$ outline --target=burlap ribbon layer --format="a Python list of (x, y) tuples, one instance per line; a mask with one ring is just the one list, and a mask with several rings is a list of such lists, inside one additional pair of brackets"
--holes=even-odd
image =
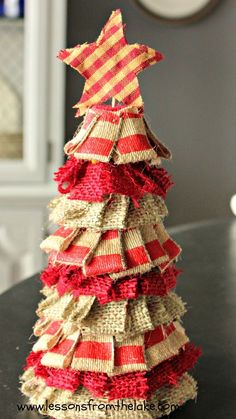
[(42, 365), (52, 368), (65, 368), (70, 367), (74, 370), (82, 371), (101, 372), (110, 375), (114, 375), (137, 371), (147, 371), (173, 356), (178, 354), (180, 348), (188, 342), (188, 340), (183, 329), (178, 322), (175, 322), (164, 325), (158, 326), (153, 330), (144, 334), (128, 338), (119, 343), (112, 335), (83, 335), (83, 332), (78, 331), (66, 336), (63, 335), (63, 322), (54, 321), (50, 323), (37, 342), (33, 345), (33, 352), (44, 351), (41, 361)]
[(74, 155), (77, 159), (94, 160), (105, 162), (113, 161), (116, 164), (121, 164), (134, 163), (140, 161), (146, 161), (152, 164), (161, 164), (161, 158), (170, 159), (171, 155), (170, 151), (162, 144), (151, 130), (148, 125), (139, 109), (134, 107), (123, 109), (111, 109), (104, 107), (93, 107), (88, 110), (81, 126), (75, 135), (73, 139), (66, 144), (64, 150), (67, 155)]
[(166, 324), (180, 318), (186, 311), (185, 306), (180, 298), (174, 293), (170, 293), (166, 296), (162, 297), (140, 297), (134, 300), (124, 300), (117, 302), (111, 302), (105, 305), (100, 305), (92, 296), (82, 296), (75, 298), (70, 294), (66, 294), (60, 297), (56, 290), (44, 288), (47, 298), (40, 303), (38, 307), (37, 313), (40, 318), (36, 323), (34, 330), (36, 335), (42, 335), (51, 322), (59, 321), (63, 321), (63, 330), (64, 336), (79, 331), (83, 331), (83, 334), (108, 335), (112, 335), (119, 341), (147, 332), (162, 324)]
[(57, 265), (48, 265), (41, 274), (41, 279), (45, 286), (50, 287), (55, 287), (60, 295), (70, 292), (76, 297), (83, 295), (91, 296), (95, 296), (101, 305), (113, 301), (119, 301), (125, 299), (135, 299), (142, 295), (145, 296), (163, 296), (168, 294), (176, 285), (176, 280), (181, 271), (173, 265), (169, 267), (161, 274), (157, 268), (143, 275), (135, 275), (126, 277), (116, 280), (112, 280), (108, 274), (103, 276), (87, 277), (83, 274), (81, 268), (75, 266)]
[(81, 266), (83, 271), (86, 276), (101, 275), (106, 273), (110, 274), (112, 278), (118, 278), (134, 274), (147, 272), (156, 266), (163, 272), (173, 261), (177, 259), (181, 251), (180, 247), (170, 238), (162, 223), (154, 225), (148, 225), (137, 228), (132, 228), (125, 230), (109, 230), (103, 233), (99, 230), (85, 229), (59, 228), (54, 234), (50, 236), (41, 243), (41, 249), (50, 254), (50, 261), (54, 264), (60, 263), (61, 264)]
[(139, 200), (139, 205), (137, 208), (129, 197), (121, 195), (113, 195), (102, 202), (91, 202), (79, 200), (72, 200), (66, 195), (61, 196), (54, 199), (50, 202), (49, 207), (52, 210), (49, 219), (56, 224), (72, 228), (90, 228), (99, 229), (103, 231), (118, 229), (124, 229), (138, 227), (148, 224), (158, 224), (168, 213), (167, 209), (162, 198), (148, 194)]
[(145, 195), (149, 193), (155, 195), (165, 198), (168, 190), (173, 184), (171, 177), (164, 168), (149, 165), (144, 162), (130, 164), (118, 165), (100, 162), (94, 163), (90, 161), (78, 160), (72, 155), (63, 166), (61, 166), (55, 174), (55, 179), (58, 184), (58, 189), (60, 193), (65, 194), (69, 193), (69, 199), (82, 200), (93, 202), (102, 202), (112, 194), (119, 194), (127, 196), (131, 198), (136, 202)]

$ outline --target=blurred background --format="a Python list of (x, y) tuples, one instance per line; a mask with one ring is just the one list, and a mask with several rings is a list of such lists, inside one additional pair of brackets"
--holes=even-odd
[(39, 249), (40, 242), (48, 233), (51, 227), (47, 220), (47, 203), (57, 192), (52, 180), (53, 173), (63, 162), (63, 144), (71, 138), (79, 122), (72, 107), (80, 97), (84, 82), (78, 73), (55, 59), (58, 50), (81, 43), (95, 41), (102, 27), (113, 9), (122, 8), (128, 43), (140, 42), (159, 50), (166, 56), (165, 60), (140, 74), (139, 78), (147, 117), (158, 136), (172, 150), (173, 159), (166, 167), (173, 176), (175, 186), (169, 193), (167, 203), (169, 210), (168, 227), (199, 221), (233, 216), (230, 207), (231, 198), (236, 192), (236, 144), (235, 140), (236, 124), (235, 112), (236, 100), (235, 80), (236, 76), (236, 0), (39, 0), (0, 0), (0, 270), (1, 276), (0, 293), (15, 283), (39, 271), (46, 262)]

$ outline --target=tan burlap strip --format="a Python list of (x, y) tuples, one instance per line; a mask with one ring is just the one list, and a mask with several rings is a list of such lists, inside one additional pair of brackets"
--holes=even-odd
[[(122, 138), (126, 138), (129, 143), (130, 147), (129, 152), (120, 154), (119, 147), (116, 147), (113, 154), (113, 159), (116, 164), (123, 164), (141, 161), (151, 161), (152, 164), (160, 164), (161, 162), (155, 151), (147, 141), (147, 150), (141, 150), (135, 151), (134, 144), (132, 140), (132, 136), (139, 135), (146, 137), (146, 133), (145, 126), (143, 118), (127, 118), (123, 120), (123, 124), (122, 129), (119, 136), (118, 144), (119, 146), (119, 140), (122, 141)], [(127, 137), (131, 138), (128, 140)]]
[(182, 297), (177, 296), (175, 292), (170, 292), (167, 296), (161, 297), (154, 296), (146, 298), (149, 313), (151, 320), (155, 327), (161, 324), (169, 323), (171, 321), (178, 319), (184, 315), (186, 311), (186, 307), (181, 298)]
[(184, 304), (181, 299), (175, 293), (171, 293), (164, 297), (139, 297), (138, 299), (129, 301), (128, 309), (128, 313), (126, 322), (126, 326), (125, 330), (123, 334), (116, 335), (116, 339), (122, 341), (127, 336), (134, 336), (145, 332), (151, 330), (160, 325), (168, 323), (180, 318), (184, 314), (186, 310)]
[(82, 320), (80, 326), (84, 334), (99, 334), (97, 333), (106, 334), (110, 334), (115, 336), (116, 334), (125, 333), (125, 328), (127, 313), (127, 308), (128, 300), (123, 300), (118, 302), (112, 302), (105, 305), (100, 305), (96, 300), (94, 303), (91, 310), (86, 318)]
[(64, 251), (68, 247), (75, 237), (79, 235), (80, 231), (78, 228), (74, 228), (65, 236), (63, 236), (56, 233), (49, 236), (44, 240), (41, 242), (40, 247), (42, 251), (48, 252), (52, 250), (59, 251)]
[(157, 343), (157, 344), (147, 348), (145, 352), (148, 369), (152, 368), (171, 357), (178, 354), (180, 348), (188, 342), (189, 340), (185, 333), (185, 331), (179, 323), (175, 321), (174, 325), (176, 330), (171, 333), (166, 339), (161, 342)]
[(157, 155), (154, 149), (150, 149), (142, 151), (132, 151), (129, 153), (121, 155), (118, 151), (116, 148), (113, 157), (113, 159), (116, 164), (122, 164), (133, 163), (141, 161), (146, 161), (150, 163), (152, 165), (159, 165), (161, 164), (161, 160)]
[(78, 322), (83, 318), (87, 316), (95, 300), (95, 296), (81, 296), (77, 299), (74, 298), (72, 294), (64, 294), (63, 296), (59, 296), (56, 290), (54, 290), (53, 294), (48, 297), (40, 302), (38, 308), (36, 312), (39, 317), (45, 318), (49, 320), (57, 320), (70, 319), (70, 316), (77, 319)]
[(129, 301), (128, 311), (128, 315), (126, 321), (126, 326), (125, 330), (123, 334), (119, 334), (119, 336), (116, 336), (117, 340), (123, 340), (127, 337), (134, 336), (138, 334), (141, 334), (153, 329), (154, 327), (147, 305), (146, 298), (141, 296), (138, 299)]
[(140, 227), (147, 224), (154, 224), (159, 223), (162, 219), (168, 215), (168, 211), (163, 199), (161, 197), (148, 194), (139, 200), (139, 207), (135, 206), (132, 200), (130, 200), (130, 203), (127, 220), (127, 228)]
[[(130, 300), (127, 305), (126, 301), (106, 304), (105, 306), (101, 305), (95, 301), (92, 308), (87, 317), (82, 320), (81, 325), (83, 333), (96, 334), (98, 333), (111, 334), (115, 336), (117, 341), (122, 341), (127, 338), (140, 334), (153, 329), (161, 324), (168, 323), (176, 319), (178, 319), (185, 313), (185, 308), (180, 298), (173, 293), (170, 295), (163, 298), (161, 297), (140, 297), (135, 300)], [(149, 312), (149, 304), (151, 308)]]
[(79, 200), (71, 200), (66, 197), (68, 196), (63, 196), (54, 199), (50, 202), (49, 206), (52, 210), (48, 219), (56, 224), (63, 225), (66, 227), (80, 227), (78, 228), (86, 227), (101, 228), (102, 225), (103, 215), (107, 202), (106, 200), (103, 202), (90, 202)]
[(62, 352), (60, 349), (59, 351), (55, 352), (55, 350), (46, 352), (43, 356), (41, 360), (42, 365), (55, 368), (66, 368), (70, 366), (76, 345), (80, 336), (80, 332), (78, 331), (68, 336), (66, 342), (64, 340), (64, 343), (68, 344), (69, 342), (69, 347), (68, 349), (67, 347), (65, 351), (65, 345)]
[(85, 125), (84, 123), (80, 124), (75, 134), (71, 140), (65, 144), (64, 149), (65, 154), (70, 155), (74, 154), (77, 149), (86, 139), (96, 124), (99, 117), (98, 113), (97, 116), (93, 111), (93, 117), (90, 123)]
[(170, 150), (158, 139), (156, 135), (152, 130), (146, 119), (147, 118), (144, 118), (144, 122), (146, 130), (147, 135), (152, 144), (155, 144), (156, 150), (157, 155), (160, 157), (168, 160), (172, 158), (172, 156)]
[[(115, 342), (115, 347), (116, 353), (120, 351), (118, 349), (125, 350), (125, 355), (123, 355), (123, 358), (119, 365), (115, 365), (109, 376), (115, 375), (127, 373), (127, 372), (142, 371), (148, 370), (148, 366), (146, 362), (144, 342), (144, 335), (140, 335), (138, 336), (132, 337), (122, 341), (123, 342)], [(134, 362), (133, 355), (134, 353), (135, 355), (136, 362)], [(137, 363), (137, 358), (140, 360)], [(134, 352), (138, 352), (138, 357), (137, 357), (137, 353)]]
[[(49, 400), (54, 400), (58, 390), (52, 387), (47, 387), (43, 379), (41, 378), (36, 378), (34, 375), (34, 371), (32, 367), (24, 372), (21, 378), (22, 385), (21, 390), (24, 395), (30, 398), (29, 403), (34, 404), (42, 404)], [(68, 400), (70, 396), (71, 398), (71, 394), (68, 390), (63, 393), (64, 397), (67, 393)], [(46, 411), (44, 409), (41, 413), (46, 415)]]
[(80, 337), (78, 347), (74, 354), (70, 367), (75, 370), (84, 371), (102, 372), (111, 373), (114, 369), (114, 352), (115, 342), (113, 336), (109, 335), (99, 335), (93, 336)]
[(36, 313), (39, 317), (43, 317), (48, 319), (51, 320), (60, 320), (64, 318), (67, 319), (70, 313), (76, 305), (75, 298), (74, 300), (73, 295), (69, 294), (65, 294), (61, 297), (60, 298), (56, 291), (55, 290), (54, 294), (51, 295), (46, 298), (39, 303)]
[(109, 162), (115, 150), (117, 142), (119, 139), (120, 135), (123, 125), (123, 119), (120, 119), (118, 125), (116, 125), (98, 119), (98, 120), (91, 133), (90, 143), (96, 142), (96, 138), (101, 138), (111, 143), (110, 153), (105, 155), (99, 154), (95, 154), (91, 152), (85, 153), (80, 151), (78, 146), (78, 153), (77, 150), (74, 154), (75, 157), (79, 159), (91, 160), (95, 160), (103, 162)]
[[(102, 410), (97, 407), (92, 411), (84, 410), (76, 411), (70, 410), (64, 411), (62, 410), (53, 412), (53, 416), (57, 419), (78, 419), (82, 417), (85, 419), (102, 418), (123, 419), (139, 419), (154, 418), (169, 414), (189, 400), (194, 400), (197, 396), (197, 382), (186, 372), (181, 378), (176, 386), (165, 386), (156, 391), (149, 401), (149, 407), (152, 402), (155, 406), (155, 410), (149, 410), (145, 409), (145, 403), (142, 399), (134, 401), (133, 399), (123, 399), (123, 405), (133, 405), (133, 411), (124, 407), (119, 409), (113, 407)], [(94, 405), (103, 404), (117, 406), (117, 400), (109, 401), (105, 398), (95, 398), (91, 396), (90, 392), (81, 386), (73, 395), (70, 391), (56, 389), (48, 387), (44, 384), (43, 380), (35, 377), (32, 370), (28, 370), (22, 377), (23, 383), (21, 389), (22, 393), (29, 397), (29, 403), (34, 404), (46, 404), (46, 402), (56, 404), (72, 404), (77, 405), (88, 404), (89, 400), (94, 399)], [(52, 415), (52, 411), (45, 411), (41, 413)], [(137, 405), (139, 405), (139, 410), (137, 409)], [(140, 408), (141, 404), (144, 408)]]
[(160, 222), (164, 217), (168, 215), (168, 211), (162, 198), (148, 194), (139, 200), (139, 207), (135, 206), (130, 198), (120, 195), (112, 195), (111, 198), (103, 202), (90, 202), (78, 200), (73, 200), (69, 199), (65, 196), (58, 197), (51, 201), (50, 206), (52, 210), (49, 219), (56, 224), (71, 228), (80, 228), (84, 227), (91, 228), (98, 228), (103, 231), (115, 229), (121, 229), (137, 227), (147, 224), (155, 224)]

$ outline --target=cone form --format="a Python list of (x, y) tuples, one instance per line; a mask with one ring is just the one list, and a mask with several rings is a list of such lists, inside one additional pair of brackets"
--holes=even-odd
[[(65, 147), (66, 152), (70, 151), (68, 160), (55, 176), (62, 194), (48, 204), (51, 210), (50, 219), (60, 226), (56, 231), (42, 242), (41, 248), (49, 254), (49, 264), (42, 274), (44, 299), (40, 303), (37, 310), (39, 318), (34, 327), (34, 334), (38, 337), (27, 360), (26, 370), (22, 378), (22, 390), (30, 399), (31, 403), (86, 404), (92, 397), (97, 403), (127, 403), (133, 406), (133, 417), (155, 417), (171, 411), (171, 406), (179, 406), (189, 399), (196, 398), (196, 384), (187, 371), (194, 366), (200, 351), (191, 344), (181, 324), (181, 318), (186, 311), (184, 303), (173, 291), (179, 271), (174, 264), (182, 250), (165, 231), (163, 221), (168, 212), (163, 199), (171, 182), (168, 175), (157, 166), (163, 157), (170, 157), (170, 152), (153, 135), (144, 120), (142, 110), (122, 106), (113, 108), (105, 106), (90, 108), (78, 133)], [(58, 411), (53, 413), (55, 418), (90, 417), (126, 417), (122, 407), (102, 413), (98, 410), (73, 412)], [(118, 144), (125, 137), (126, 151), (125, 160), (121, 161)], [(109, 147), (109, 158), (104, 159), (104, 149), (98, 146), (105, 140)], [(132, 173), (125, 183), (120, 182), (120, 173)], [(153, 403), (156, 409), (152, 412), (147, 410), (145, 403)], [(163, 401), (168, 399), (168, 408), (161, 408)], [(142, 411), (137, 411), (137, 405), (144, 406)], [(158, 193), (158, 185), (161, 185), (162, 193)], [(78, 190), (79, 198), (74, 197)], [(45, 406), (45, 415), (49, 413)]]
[[(39, 304), (37, 311), (38, 319), (34, 327), (35, 340), (32, 350), (27, 359), (21, 388), (31, 404), (43, 404), (42, 414), (61, 419), (105, 417), (112, 418), (154, 418), (170, 413), (190, 399), (196, 399), (197, 385), (189, 372), (194, 366), (200, 354), (200, 349), (191, 344), (180, 321), (186, 310), (184, 302), (174, 292), (179, 271), (175, 264), (181, 252), (179, 245), (170, 237), (164, 226), (164, 219), (168, 213), (164, 200), (172, 182), (166, 170), (160, 167), (162, 159), (171, 159), (171, 153), (159, 140), (151, 130), (144, 117), (143, 106), (124, 105), (112, 106), (97, 104), (88, 108), (83, 121), (72, 139), (65, 146), (67, 161), (55, 174), (59, 195), (50, 202), (50, 220), (57, 225), (55, 231), (41, 243), (41, 249), (49, 255), (48, 267), (41, 274), (43, 299)], [(76, 57), (72, 49), (67, 55), (61, 52), (61, 57)], [(119, 20), (120, 15), (117, 11), (112, 17)]]

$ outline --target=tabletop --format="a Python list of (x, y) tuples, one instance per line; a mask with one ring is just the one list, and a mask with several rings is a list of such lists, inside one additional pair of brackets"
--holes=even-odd
[[(184, 270), (178, 281), (177, 292), (187, 303), (188, 312), (184, 317), (183, 322), (188, 335), (195, 344), (202, 346), (203, 354), (193, 372), (193, 376), (197, 379), (199, 386), (197, 403), (189, 402), (183, 407), (171, 415), (171, 419), (234, 419), (236, 410), (236, 293), (236, 220), (232, 219), (190, 224), (171, 229), (172, 236), (183, 248), (182, 259), (177, 265)], [(12, 288), (0, 296), (0, 349), (1, 353), (0, 362), (0, 418), (5, 419), (29, 419), (38, 418), (37, 413), (27, 412), (17, 412), (17, 403), (23, 403), (19, 390), (18, 376), (22, 373), (21, 369), (31, 348), (29, 338), (32, 333), (32, 327), (36, 319), (35, 310), (41, 297), (39, 291), (42, 285), (39, 279), (39, 275), (35, 275)]]

